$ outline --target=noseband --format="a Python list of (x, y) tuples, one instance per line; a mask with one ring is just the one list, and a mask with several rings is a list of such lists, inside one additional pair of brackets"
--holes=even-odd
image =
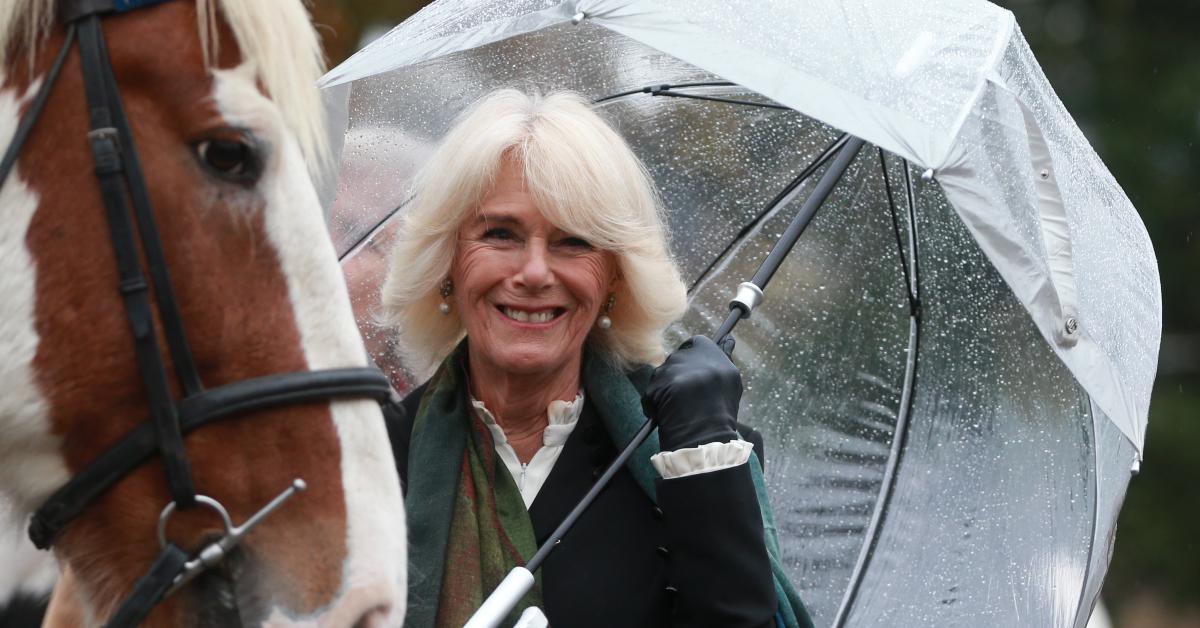
[[(172, 500), (164, 510), (159, 523), (161, 531), (173, 511), (201, 504), (220, 513), (227, 533), (192, 558), (160, 534), (163, 551), (109, 621), (108, 626), (134, 626), (169, 592), (219, 560), (258, 522), (304, 485), (300, 479), (241, 526), (234, 526), (218, 501), (196, 493), (182, 435), (209, 422), (259, 410), (335, 398), (388, 398), (392, 391), (386, 376), (376, 368), (350, 368), (284, 373), (249, 379), (205, 390), (191, 353), (171, 285), (146, 186), (99, 22), (101, 14), (126, 12), (166, 0), (66, 0), (60, 3), (60, 18), (68, 31), (61, 49), (0, 163), (0, 187), (14, 166), (21, 147), (39, 117), (74, 39), (78, 38), (89, 118), (88, 141), (104, 204), (119, 273), (119, 285), (133, 338), (138, 368), (151, 416), (74, 476), (39, 508), (30, 521), (29, 536), (40, 550), (50, 547), (67, 524), (114, 484), (157, 453), (163, 461)], [(149, 289), (151, 284), (174, 371), (183, 394), (177, 399), (172, 392), (155, 331)], [(138, 255), (138, 240), (147, 263), (145, 273)]]

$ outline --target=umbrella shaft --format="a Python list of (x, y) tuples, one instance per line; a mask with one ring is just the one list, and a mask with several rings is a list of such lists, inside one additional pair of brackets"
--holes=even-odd
[[(760, 265), (750, 281), (762, 291), (794, 247), (797, 241), (863, 146), (865, 141), (851, 136), (839, 149), (833, 162), (819, 180), (812, 193), (808, 196), (800, 210)], [(751, 305), (744, 302), (739, 298), (730, 303), (730, 313), (712, 337), (715, 342), (719, 344), (728, 336), (739, 321), (751, 315)]]
[(733, 329), (740, 320), (749, 316), (749, 312), (743, 310), (740, 303), (731, 305), (731, 310), (728, 316), (712, 337), (718, 345), (731, 333)]
[(648, 419), (634, 436), (626, 447), (609, 466), (588, 492), (565, 518), (525, 566), (531, 572), (536, 571), (558, 542), (569, 530), (578, 518), (590, 505), (611, 479), (621, 468), (632, 454), (650, 434), (654, 427), (653, 421)]
[(750, 281), (761, 289), (765, 289), (767, 284), (789, 254), (801, 235), (841, 178), (864, 144), (862, 139), (851, 137), (839, 151), (834, 161), (822, 176), (800, 210), (768, 254)]

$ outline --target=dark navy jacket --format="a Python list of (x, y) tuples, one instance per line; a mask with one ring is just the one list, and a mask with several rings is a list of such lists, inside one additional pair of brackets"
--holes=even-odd
[[(769, 562), (763, 543), (762, 523), (747, 465), (658, 482), (658, 505), (640, 488), (627, 468), (620, 471), (542, 565), (543, 610), (554, 628), (693, 626), (748, 627), (773, 626), (776, 600)], [(592, 405), (586, 402), (581, 417), (529, 511), (538, 545), (542, 544), (618, 453)], [(412, 423), (424, 390), (421, 386), (399, 405), (385, 406), (384, 415), (402, 483), (407, 484), (407, 462)], [(742, 437), (753, 443), (761, 460), (762, 436), (746, 427)]]

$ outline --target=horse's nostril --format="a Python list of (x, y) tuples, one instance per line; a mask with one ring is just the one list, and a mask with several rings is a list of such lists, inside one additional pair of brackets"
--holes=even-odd
[(391, 610), (389, 606), (380, 606), (372, 609), (363, 614), (354, 624), (354, 628), (385, 628), (387, 625), (387, 620)]
[(383, 628), (389, 626), (400, 626), (403, 622), (403, 593), (394, 588), (381, 579), (360, 577), (359, 581), (374, 581), (369, 584), (364, 584), (350, 588), (316, 619), (316, 625), (322, 628)]

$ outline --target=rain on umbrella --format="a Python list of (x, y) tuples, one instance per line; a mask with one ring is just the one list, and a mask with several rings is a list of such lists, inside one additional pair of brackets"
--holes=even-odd
[[(386, 362), (388, 335), (370, 322), (381, 263), (415, 169), (461, 109), (497, 86), (580, 90), (624, 134), (663, 192), (673, 249), (692, 288), (689, 313), (669, 332), (673, 340), (710, 331), (725, 317), (733, 288), (751, 274), (809, 192), (845, 131), (869, 141), (771, 283), (766, 302), (738, 332), (738, 358), (747, 388), (741, 419), (765, 433), (768, 479), (786, 566), (818, 624), (1084, 625), (1102, 582), (1117, 512), (1140, 448), (1158, 338), (1159, 302), (1152, 253), (1136, 214), (1058, 104), (1006, 12), (981, 2), (848, 2), (806, 7), (803, 17), (770, 3), (719, 3), (635, 2), (444, 2), (435, 3), (329, 74), (324, 81), (330, 101), (347, 107), (342, 173), (330, 221), (369, 346)], [(402, 387), (414, 383), (402, 365), (387, 364)], [(731, 29), (756, 33), (746, 44)]]

